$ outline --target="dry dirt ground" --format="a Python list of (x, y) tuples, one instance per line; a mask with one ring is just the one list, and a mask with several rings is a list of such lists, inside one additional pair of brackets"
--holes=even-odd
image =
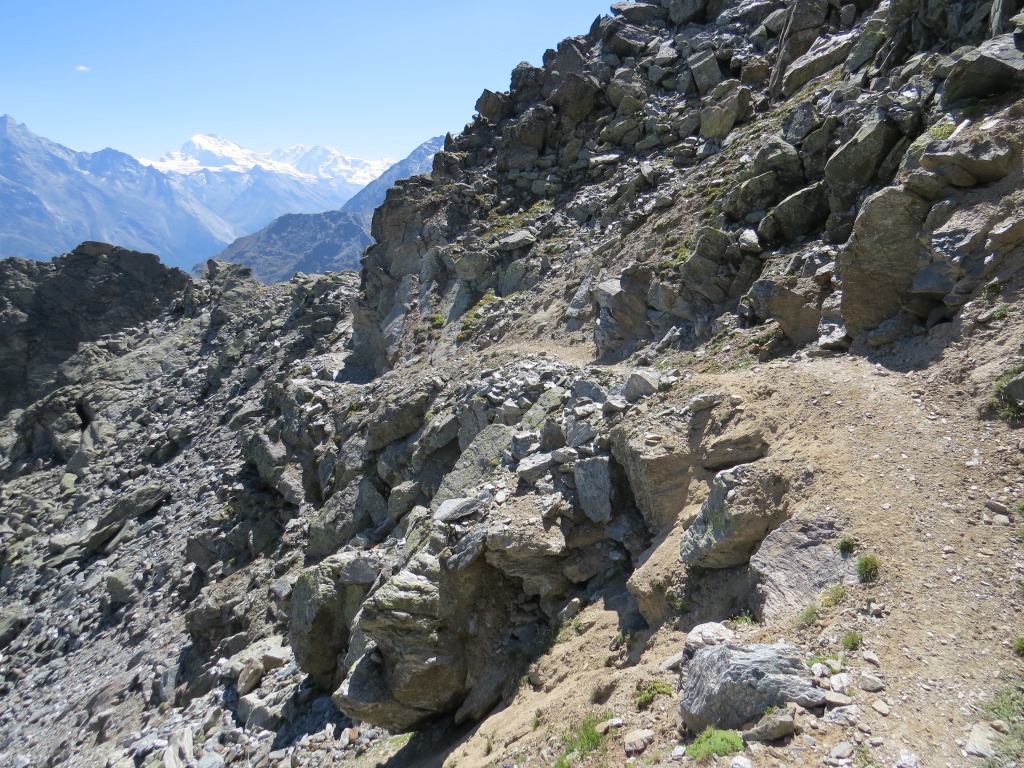
[[(811, 719), (792, 741), (747, 752), (755, 766), (824, 765), (833, 746), (858, 732), (866, 743), (859, 763), (893, 766), (905, 752), (919, 756), (922, 767), (982, 764), (961, 752), (973, 724), (986, 718), (982, 707), (1020, 663), (1011, 646), (1024, 632), (1024, 559), (1021, 462), (1022, 435), (1004, 422), (979, 415), (996, 379), (1021, 356), (1024, 324), (1012, 289), (1000, 297), (1011, 309), (1005, 318), (985, 325), (974, 320), (986, 310), (984, 299), (964, 310), (963, 319), (870, 356), (810, 357), (803, 353), (759, 364), (742, 351), (752, 331), (736, 331), (712, 358), (675, 353), (657, 361), (660, 367), (677, 369), (683, 377), (671, 392), (658, 396), (666, 407), (683, 405), (695, 392), (720, 391), (743, 398), (743, 418), (759, 420), (770, 435), (770, 454), (811, 467), (814, 480), (794, 510), (798, 517), (827, 512), (837, 515), (844, 532), (857, 538), (858, 551), (878, 556), (882, 570), (876, 584), (855, 585), (840, 606), (823, 608), (816, 624), (802, 628), (795, 619), (768, 625), (741, 622), (736, 628), (740, 642), (793, 642), (807, 654), (838, 655), (842, 633), (852, 629), (864, 636), (861, 649), (848, 655), (847, 666), (854, 674), (866, 670), (883, 677), (887, 688), (878, 694), (852, 693), (861, 711), (859, 729)], [(624, 721), (582, 765), (624, 765), (623, 735), (640, 727), (656, 731), (656, 741), (635, 761), (642, 765), (675, 764), (671, 750), (680, 743), (676, 697), (661, 694), (645, 712), (637, 709), (638, 687), (657, 679), (676, 689), (679, 676), (660, 665), (680, 651), (686, 635), (673, 619), (658, 630), (623, 639), (614, 598), (588, 606), (532, 669), (506, 706), (461, 734), (427, 732), (392, 741), (362, 757), (364, 765), (477, 768), (552, 765), (563, 749), (563, 737), (588, 715), (621, 717)], [(1010, 525), (992, 524), (999, 505), (1009, 509)], [(670, 533), (662, 549), (668, 554), (679, 538)], [(864, 660), (867, 650), (878, 656), (878, 670)], [(867, 604), (882, 607), (871, 616)]]

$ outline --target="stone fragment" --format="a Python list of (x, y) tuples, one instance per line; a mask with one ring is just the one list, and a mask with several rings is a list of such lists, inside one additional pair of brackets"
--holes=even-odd
[(899, 313), (908, 295), (915, 276), (930, 262), (931, 254), (917, 237), (930, 205), (923, 199), (899, 187), (886, 187), (865, 200), (855, 223), (851, 240), (837, 260), (838, 270), (843, 282), (841, 309), (847, 331), (853, 336), (857, 336), (877, 326)]
[(111, 603), (118, 604), (128, 604), (134, 602), (138, 599), (138, 593), (133, 584), (130, 573), (124, 570), (117, 570), (108, 574), (106, 578), (106, 585), (107, 593)]
[(644, 372), (633, 372), (627, 379), (624, 386), (623, 395), (629, 403), (634, 403), (643, 398), (648, 397), (654, 394), (658, 391), (659, 381), (659, 376)]
[(723, 80), (721, 70), (713, 51), (706, 50), (689, 57), (687, 61), (700, 94), (706, 94)]
[(624, 749), (627, 755), (635, 755), (642, 754), (655, 739), (655, 732), (649, 729), (639, 729), (626, 734), (623, 739)]
[(701, 649), (730, 642), (734, 639), (735, 633), (723, 624), (715, 622), (708, 622), (694, 627), (688, 632), (684, 647), (684, 653), (687, 658), (691, 658)]
[(811, 80), (837, 66), (844, 61), (858, 39), (858, 32), (848, 32), (848, 33), (819, 38), (808, 51), (790, 64), (786, 71), (783, 81), (783, 95), (790, 96)]

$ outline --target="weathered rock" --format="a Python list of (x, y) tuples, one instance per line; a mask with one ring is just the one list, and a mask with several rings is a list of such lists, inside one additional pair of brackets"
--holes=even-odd
[(874, 119), (865, 123), (855, 135), (835, 152), (825, 165), (825, 178), (832, 201), (832, 211), (844, 212), (870, 184), (884, 161), (901, 136), (899, 128), (893, 121), (886, 119)]
[(827, 187), (825, 182), (818, 182), (788, 196), (772, 209), (758, 226), (758, 235), (767, 240), (772, 241), (782, 240), (791, 241), (801, 236), (812, 232), (824, 222), (829, 210)]
[(705, 94), (711, 90), (724, 79), (713, 51), (703, 51), (690, 57), (687, 61), (700, 94)]
[(600, 523), (610, 521), (612, 514), (611, 495), (612, 489), (609, 458), (605, 456), (581, 460), (576, 463), (574, 473), (581, 507), (588, 518), (595, 522)]
[(313, 677), (323, 688), (330, 688), (337, 670), (339, 657), (344, 655), (348, 645), (351, 624), (367, 592), (382, 570), (391, 567), (392, 561), (384, 552), (346, 552), (331, 556), (318, 565), (304, 571), (293, 588), (292, 611), (289, 627), (290, 641), (298, 666)]
[(666, 530), (675, 522), (686, 504), (693, 468), (696, 458), (688, 448), (664, 443), (649, 446), (641, 435), (630, 435), (626, 429), (618, 428), (612, 432), (613, 455), (626, 472), (637, 503), (650, 530), (656, 533)]
[(108, 574), (106, 578), (106, 583), (107, 593), (111, 603), (118, 604), (127, 604), (135, 602), (138, 598), (138, 593), (133, 584), (130, 573), (124, 570), (118, 570)]
[(436, 509), (444, 501), (463, 496), (465, 492), (478, 484), (491, 475), (500, 461), (503, 452), (510, 447), (515, 428), (498, 424), (491, 424), (480, 431), (459, 458), (451, 472), (446, 475), (432, 501), (432, 507)]
[(785, 738), (793, 734), (796, 730), (796, 721), (791, 710), (775, 711), (763, 717), (751, 728), (740, 734), (745, 742), (757, 741), (762, 742), (770, 742)]
[(691, 662), (680, 706), (681, 720), (691, 732), (698, 733), (707, 727), (738, 728), (760, 719), (767, 707), (781, 707), (791, 702), (807, 707), (818, 706), (824, 702), (824, 691), (816, 688), (796, 649), (786, 645), (748, 645), (724, 644), (700, 650)]
[(972, 97), (984, 97), (1024, 88), (1024, 53), (1015, 46), (1013, 34), (1005, 34), (985, 42), (956, 61), (945, 80), (942, 95), (943, 104), (950, 104)]
[(841, 307), (847, 330), (853, 337), (879, 325), (899, 312), (913, 283), (914, 276), (930, 261), (930, 253), (917, 237), (930, 205), (921, 198), (899, 187), (888, 187), (871, 196), (865, 201), (855, 222), (851, 241), (836, 261), (843, 283)]
[(936, 141), (929, 143), (920, 159), (921, 166), (942, 176), (951, 184), (958, 186), (971, 186), (975, 183), (990, 183), (1003, 179), (1009, 172), (1013, 159), (1013, 151), (1007, 143), (996, 140), (985, 139), (971, 142), (945, 141)]
[(821, 318), (821, 304), (825, 296), (820, 287), (811, 279), (793, 276), (781, 279), (776, 278), (762, 279), (755, 282), (743, 300), (744, 304), (755, 317), (762, 321), (776, 319), (785, 336), (795, 345), (805, 345), (818, 337), (818, 328)]
[(680, 547), (680, 558), (686, 565), (707, 568), (727, 568), (746, 563), (766, 535), (786, 519), (784, 497), (789, 484), (779, 470), (761, 463), (738, 466), (721, 472), (715, 477), (709, 497), (702, 506), (697, 518), (683, 536)]
[(627, 379), (624, 386), (623, 395), (628, 402), (634, 403), (657, 392), (659, 384), (659, 376), (644, 372), (633, 372)]
[(787, 96), (791, 95), (809, 81), (837, 66), (844, 61), (857, 40), (858, 33), (851, 32), (830, 37), (819, 38), (807, 52), (791, 63), (787, 69), (783, 82), (783, 93)]
[(684, 647), (684, 654), (687, 658), (691, 658), (701, 649), (730, 642), (734, 639), (735, 633), (723, 624), (715, 622), (710, 622), (695, 626), (688, 632)]
[(855, 581), (854, 559), (840, 555), (836, 542), (840, 534), (832, 520), (809, 520), (793, 519), (783, 523), (766, 537), (757, 551), (750, 559), (750, 567), (758, 577), (757, 593), (760, 604), (759, 613), (766, 622), (777, 622), (797, 613), (816, 600), (820, 592), (831, 584)]

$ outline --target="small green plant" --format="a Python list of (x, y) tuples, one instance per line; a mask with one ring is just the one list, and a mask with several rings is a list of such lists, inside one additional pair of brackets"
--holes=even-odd
[(819, 598), (820, 604), (824, 607), (829, 608), (834, 607), (842, 603), (848, 595), (848, 590), (843, 584), (837, 583), (828, 586), (822, 592)]
[(643, 711), (649, 708), (657, 697), (661, 695), (671, 696), (673, 692), (671, 686), (661, 681), (649, 681), (646, 683), (639, 683), (637, 687), (639, 692), (638, 696), (635, 703), (638, 711)]
[(1016, 537), (1019, 541), (1024, 542), (1024, 526), (1020, 526), (1016, 532)]
[(857, 542), (851, 535), (844, 535), (839, 541), (837, 546), (841, 555), (848, 556), (852, 554), (857, 549)]
[(700, 734), (686, 749), (686, 755), (694, 760), (702, 761), (715, 756), (726, 756), (743, 751), (744, 747), (741, 737), (734, 731), (721, 730), (709, 727)]
[(858, 558), (856, 567), (859, 579), (861, 583), (870, 583), (876, 581), (878, 577), (880, 569), (880, 562), (879, 558), (873, 555), (863, 555)]
[(994, 321), (1000, 322), (1006, 319), (1009, 315), (1009, 304), (1001, 303), (992, 311), (991, 318)]
[(797, 619), (798, 626), (803, 627), (808, 627), (813, 625), (819, 620), (819, 609), (817, 604), (812, 603), (801, 612)]
[(859, 768), (882, 768), (873, 758), (866, 743), (863, 743), (858, 746), (854, 755), (854, 764)]
[(445, 316), (439, 313), (435, 313), (428, 317), (428, 321), (432, 328), (437, 329), (443, 328), (446, 323), (446, 319)]
[(532, 720), (531, 727), (532, 730), (535, 731), (540, 727), (541, 721), (539, 715), (535, 714)]
[(863, 644), (863, 636), (859, 633), (853, 630), (847, 630), (841, 638), (841, 644), (844, 649), (848, 651), (855, 651)]
[(1019, 657), (1024, 658), (1024, 637), (1018, 637), (1013, 644), (1013, 649), (1015, 654)]
[(986, 300), (993, 301), (1003, 293), (1003, 284), (997, 280), (993, 280), (984, 287)]
[(733, 629), (752, 625), (756, 623), (755, 617), (749, 611), (743, 611), (730, 619), (726, 622), (726, 625)]
[(593, 714), (588, 716), (575, 728), (569, 733), (562, 736), (563, 751), (554, 764), (552, 768), (566, 768), (581, 761), (589, 755), (603, 748), (603, 735), (597, 732), (596, 726), (606, 718)]
[(948, 139), (954, 131), (956, 126), (954, 124), (947, 122), (942, 122), (928, 128), (927, 133), (930, 138), (940, 140)]
[(993, 719), (1000, 720), (1007, 724), (1007, 732), (996, 744), (997, 756), (1002, 760), (984, 764), (987, 768), (990, 764), (994, 767), (1013, 764), (1013, 760), (1019, 763), (1024, 757), (1024, 681), (1017, 677), (1012, 677), (1003, 688), (997, 691), (992, 701), (985, 706), (986, 713)]
[(1024, 364), (1019, 364), (1012, 367), (1001, 377), (997, 381), (993, 389), (992, 395), (987, 401), (985, 410), (1008, 421), (1014, 422), (1024, 420), (1024, 404), (1018, 403), (1006, 390), (1009, 384), (1024, 371)]
[(562, 642), (574, 636), (579, 636), (585, 631), (585, 627), (581, 618), (577, 617), (562, 625), (560, 630), (558, 642)]
[(768, 717), (780, 711), (780, 708), (777, 706), (769, 706), (764, 710), (763, 717)]

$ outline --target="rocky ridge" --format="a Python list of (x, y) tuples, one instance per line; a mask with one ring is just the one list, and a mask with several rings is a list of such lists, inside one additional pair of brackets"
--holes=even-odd
[[(298, 275), (285, 285), (259, 286), (246, 268), (213, 262), (165, 313), (82, 348), (62, 364), (50, 386), (0, 425), (3, 481), (2, 758), (14, 765), (539, 765), (636, 761), (693, 764), (686, 747), (706, 724), (741, 731), (746, 751), (719, 765), (958, 765), (1003, 753), (1020, 721), (988, 714), (995, 692), (1007, 688), (1021, 626), (1020, 444), (1005, 420), (1019, 417), (1021, 315), (1021, 92), (992, 92), (1022, 61), (1004, 4), (858, 7), (807, 2), (720, 4), (620, 2), (585, 35), (562, 42), (539, 68), (520, 65), (508, 93), (482, 95), (474, 123), (435, 156), (433, 174), (397, 184), (372, 219), (375, 239), (359, 274)], [(586, 757), (572, 737), (588, 721), (606, 750)]]

